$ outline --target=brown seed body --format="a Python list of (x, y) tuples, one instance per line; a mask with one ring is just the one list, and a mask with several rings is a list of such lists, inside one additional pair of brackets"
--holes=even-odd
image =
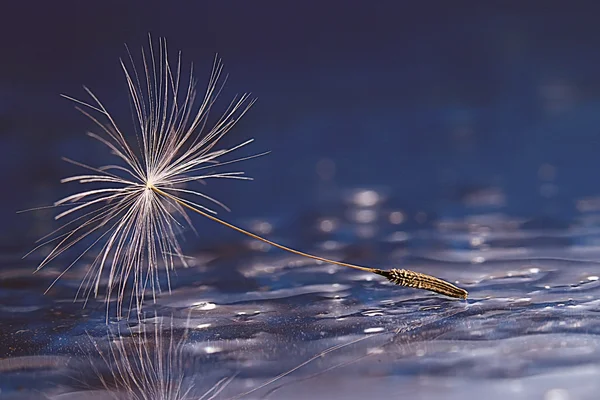
[(439, 278), (425, 274), (403, 269), (393, 269), (389, 270), (376, 270), (374, 272), (385, 277), (393, 283), (402, 286), (427, 290), (455, 298), (466, 299), (468, 295), (467, 291)]

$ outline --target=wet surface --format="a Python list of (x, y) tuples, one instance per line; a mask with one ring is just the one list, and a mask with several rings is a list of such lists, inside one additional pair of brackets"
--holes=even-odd
[[(13, 399), (283, 399), (482, 399), (596, 400), (599, 368), (600, 202), (597, 185), (600, 114), (600, 30), (596, 9), (564, 4), (481, 5), (386, 2), (330, 2), (238, 2), (235, 9), (225, 2), (194, 2), (176, 7), (165, 1), (148, 1), (146, 7), (109, 1), (90, 3), (11, 2), (0, 30), (6, 39), (0, 78), (0, 167), (2, 178), (0, 245), (0, 398)], [(98, 166), (113, 161), (83, 134), (92, 127), (59, 93), (84, 99), (82, 83), (94, 90), (120, 122), (132, 120), (119, 58), (127, 56), (122, 43), (136, 50), (147, 44), (147, 34), (166, 37), (173, 52), (182, 51), (185, 66), (192, 61), (201, 87), (208, 78), (214, 53), (221, 54), (230, 78), (222, 94), (225, 107), (234, 94), (252, 91), (260, 100), (220, 145), (227, 147), (256, 137), (248, 155), (272, 150), (270, 156), (243, 163), (242, 169), (257, 180), (249, 184), (213, 181), (205, 191), (235, 210), (223, 218), (286, 245), (326, 257), (381, 268), (408, 268), (449, 280), (470, 291), (466, 302), (390, 284), (384, 278), (289, 255), (194, 217), (199, 236), (187, 229), (182, 245), (190, 267), (173, 273), (170, 292), (163, 275), (163, 293), (147, 303), (141, 323), (134, 318), (106, 325), (106, 308), (100, 299), (74, 300), (93, 253), (44, 294), (65, 266), (62, 259), (32, 275), (48, 248), (21, 259), (39, 238), (55, 229), (52, 209), (16, 214), (17, 210), (47, 205), (74, 192), (73, 186), (59, 184), (59, 179), (81, 172), (59, 159), (64, 156)]]
[[(177, 268), (171, 287), (146, 306), (144, 319), (105, 323), (106, 307), (92, 298), (83, 310), (83, 300), (73, 302), (84, 268), (68, 273), (47, 295), (42, 294), (58, 273), (56, 266), (31, 276), (36, 258), (19, 261), (6, 257), (2, 271), (0, 347), (0, 386), (6, 398), (107, 399), (128, 373), (137, 375), (143, 397), (125, 396), (117, 398), (222, 398), (363, 398), (367, 397), (466, 398), (578, 399), (593, 398), (600, 359), (599, 274), (598, 228), (588, 222), (594, 216), (584, 209), (579, 222), (565, 226), (549, 220), (512, 219), (502, 214), (480, 213), (425, 220), (394, 206), (374, 190), (360, 190), (341, 198), (337, 215), (314, 212), (300, 223), (281, 226), (273, 221), (256, 221), (247, 227), (275, 239), (322, 256), (384, 268), (404, 267), (445, 278), (469, 290), (469, 300), (460, 301), (418, 290), (396, 287), (378, 276), (306, 260), (243, 238), (235, 242), (188, 251), (190, 268)], [(155, 383), (159, 381), (179, 382), (183, 390), (178, 393)], [(151, 367), (143, 373), (133, 367), (146, 358)], [(174, 365), (167, 376), (158, 366)]]

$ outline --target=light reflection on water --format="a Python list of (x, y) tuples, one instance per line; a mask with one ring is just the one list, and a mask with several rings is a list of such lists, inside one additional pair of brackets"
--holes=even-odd
[[(285, 233), (277, 222), (254, 220), (250, 227), (272, 238), (327, 257), (386, 268), (405, 266), (459, 283), (471, 292), (467, 302), (453, 300), (429, 293), (396, 287), (375, 276), (299, 258), (240, 239), (238, 243), (188, 251), (196, 261), (187, 269), (179, 268), (172, 281), (171, 293), (160, 294), (141, 327), (150, 349), (167, 349), (174, 335), (188, 335), (179, 352), (171, 354), (186, 361), (181, 363), (185, 384), (195, 389), (186, 396), (157, 396), (153, 398), (197, 399), (217, 384), (220, 391), (215, 398), (231, 398), (246, 393), (245, 398), (445, 398), (532, 398), (555, 399), (590, 398), (595, 394), (600, 354), (600, 323), (597, 316), (600, 287), (600, 231), (593, 199), (583, 199), (576, 204), (581, 213), (571, 225), (505, 216), (492, 207), (501, 206), (504, 195), (496, 188), (465, 194), (460, 202), (465, 211), (436, 216), (421, 210), (409, 211), (391, 202), (387, 195), (374, 189), (349, 191), (337, 214), (314, 213)], [(110, 376), (95, 350), (109, 346), (102, 303), (91, 301), (83, 311), (81, 302), (71, 302), (84, 270), (73, 270), (46, 296), (41, 295), (58, 272), (49, 269), (32, 276), (35, 260), (18, 261), (15, 255), (13, 268), (2, 267), (0, 283), (1, 342), (0, 387), (7, 398), (97, 399), (113, 398), (97, 376)], [(110, 325), (111, 332), (125, 333), (125, 341), (140, 327), (124, 321)]]

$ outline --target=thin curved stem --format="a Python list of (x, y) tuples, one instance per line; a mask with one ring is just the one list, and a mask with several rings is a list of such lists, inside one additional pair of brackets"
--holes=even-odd
[(153, 186), (151, 189), (157, 193), (166, 197), (182, 206), (207, 218), (223, 225), (245, 235), (285, 251), (301, 256), (331, 264), (347, 267), (368, 272), (375, 273), (377, 269), (360, 266), (353, 264), (336, 261), (296, 250), (286, 246), (277, 243), (267, 239), (229, 223), (218, 218), (187, 203), (182, 201), (176, 197), (169, 194)]
[(381, 270), (333, 260), (296, 250), (272, 241), (222, 220), (164, 191), (153, 186), (149, 188), (156, 193), (165, 197), (176, 203), (209, 219), (250, 237), (290, 253), (304, 257), (331, 264), (350, 268), (380, 275), (385, 277), (393, 283), (402, 286), (428, 290), (451, 297), (465, 299), (469, 296), (467, 291), (439, 278), (432, 276), (404, 269)]

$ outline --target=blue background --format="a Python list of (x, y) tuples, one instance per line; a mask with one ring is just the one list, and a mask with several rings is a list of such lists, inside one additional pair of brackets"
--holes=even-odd
[(223, 143), (233, 145), (253, 136), (256, 141), (245, 154), (271, 150), (268, 156), (239, 165), (257, 180), (253, 182), (211, 182), (206, 191), (234, 209), (227, 219), (239, 223), (254, 217), (297, 219), (316, 205), (333, 205), (345, 191), (363, 187), (378, 189), (404, 210), (447, 216), (461, 213), (460, 205), (466, 196), (488, 190), (505, 198), (499, 209), (509, 215), (548, 218), (563, 225), (577, 214), (576, 201), (597, 194), (598, 154), (600, 150), (600, 29), (595, 2), (483, 2), (321, 1), (247, 1), (143, 2), (25, 1), (3, 4), (0, 29), (2, 55), (0, 65), (0, 168), (4, 190), (1, 198), (3, 244), (21, 246), (39, 233), (32, 229), (40, 214), (15, 214), (15, 210), (49, 204), (76, 188), (58, 184), (58, 179), (81, 171), (59, 159), (62, 155), (98, 166), (108, 162), (103, 148), (83, 134), (93, 127), (60, 93), (86, 99), (81, 84), (90, 87), (121, 122), (130, 123), (125, 82), (117, 60), (126, 56), (124, 42), (135, 51), (147, 45), (147, 34), (166, 37), (171, 51), (182, 50), (184, 63), (194, 62), (200, 87), (206, 82), (215, 52), (220, 55), (230, 76), (223, 98), (224, 107), (235, 93), (251, 91), (259, 101)]

